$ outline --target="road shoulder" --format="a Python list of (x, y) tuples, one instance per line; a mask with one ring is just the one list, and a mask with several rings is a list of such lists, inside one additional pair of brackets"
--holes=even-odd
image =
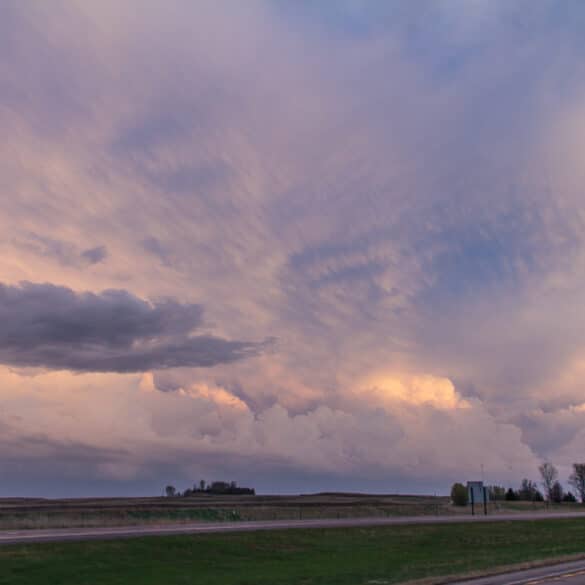
[(504, 565), (484, 570), (471, 572), (463, 574), (432, 577), (404, 582), (399, 585), (446, 585), (450, 584), (465, 585), (495, 585), (501, 581), (501, 577), (507, 576), (506, 583), (521, 583), (538, 579), (543, 575), (543, 570), (548, 569), (545, 573), (563, 574), (579, 570), (585, 570), (585, 553), (574, 555), (568, 555), (510, 565)]

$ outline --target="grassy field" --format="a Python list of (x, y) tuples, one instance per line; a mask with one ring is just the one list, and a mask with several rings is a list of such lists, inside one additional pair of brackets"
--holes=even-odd
[[(60, 500), (28, 499), (0, 499), (0, 529), (21, 529), (131, 525), (137, 524), (255, 520), (373, 517), (415, 515), (436, 515), (469, 514), (469, 510), (462, 509), (451, 505), (448, 497), (396, 495), (314, 494), (297, 496), (221, 496), (201, 495), (192, 497), (162, 498), (116, 498)], [(545, 511), (544, 504), (524, 502), (502, 502), (490, 505), (490, 512)], [(578, 505), (572, 507), (564, 504), (554, 510), (584, 509)]]
[(9, 499), (0, 500), (0, 529), (76, 527), (205, 521), (218, 521), (335, 518), (409, 515), (432, 515), (452, 513), (449, 499), (444, 497), (395, 495), (326, 494), (291, 496), (217, 496), (205, 494), (190, 497), (162, 498), (105, 498), (101, 499), (39, 500)]
[(342, 529), (306, 530), (146, 538), (133, 540), (0, 547), (0, 585), (187, 585), (369, 585), (401, 582), (433, 576), (442, 576), (585, 552), (585, 520), (544, 520), (543, 521), (483, 524), (435, 525)]

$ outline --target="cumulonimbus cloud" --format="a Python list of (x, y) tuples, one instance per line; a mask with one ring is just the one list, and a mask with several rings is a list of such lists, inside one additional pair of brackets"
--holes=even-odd
[(100, 293), (85, 292), (79, 293), (62, 286), (24, 282), (17, 286), (0, 284), (0, 363), (20, 367), (36, 367), (84, 372), (135, 372), (176, 367), (209, 367), (257, 355), (266, 349), (271, 340), (258, 343), (253, 342), (229, 340), (207, 334), (193, 334), (201, 326), (203, 310), (199, 304), (184, 304), (172, 299), (149, 302), (123, 290), (107, 290)]

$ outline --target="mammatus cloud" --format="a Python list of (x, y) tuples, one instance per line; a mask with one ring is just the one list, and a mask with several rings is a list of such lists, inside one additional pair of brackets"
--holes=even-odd
[(109, 290), (99, 293), (77, 293), (66, 287), (25, 282), (18, 286), (0, 285), (0, 363), (21, 367), (37, 367), (85, 372), (133, 372), (180, 367), (208, 367), (232, 362), (257, 355), (266, 349), (267, 344), (227, 340), (207, 334), (194, 335), (202, 325), (202, 306), (194, 304), (183, 304), (170, 299), (148, 302), (122, 290)]

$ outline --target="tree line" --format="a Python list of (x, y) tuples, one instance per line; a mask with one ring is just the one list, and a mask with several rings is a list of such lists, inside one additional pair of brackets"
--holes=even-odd
[[(518, 489), (508, 488), (507, 490), (502, 486), (494, 485), (486, 486), (489, 499), (493, 501), (503, 500), (508, 501), (530, 501), (534, 502), (545, 501), (553, 503), (569, 502), (580, 502), (585, 504), (585, 463), (574, 463), (572, 472), (568, 479), (568, 483), (575, 491), (565, 491), (559, 479), (558, 469), (551, 462), (544, 462), (538, 467), (541, 478), (542, 491), (539, 490), (536, 482), (525, 478)], [(461, 483), (455, 483), (451, 490), (451, 500), (455, 505), (464, 506), (468, 504), (468, 489)]]
[(193, 487), (186, 489), (182, 492), (178, 490), (172, 485), (166, 485), (164, 492), (166, 497), (187, 497), (200, 494), (221, 495), (255, 495), (255, 488), (239, 487), (235, 481), (228, 482), (222, 481), (214, 481), (208, 484), (205, 480), (201, 480), (198, 484), (194, 484)]

